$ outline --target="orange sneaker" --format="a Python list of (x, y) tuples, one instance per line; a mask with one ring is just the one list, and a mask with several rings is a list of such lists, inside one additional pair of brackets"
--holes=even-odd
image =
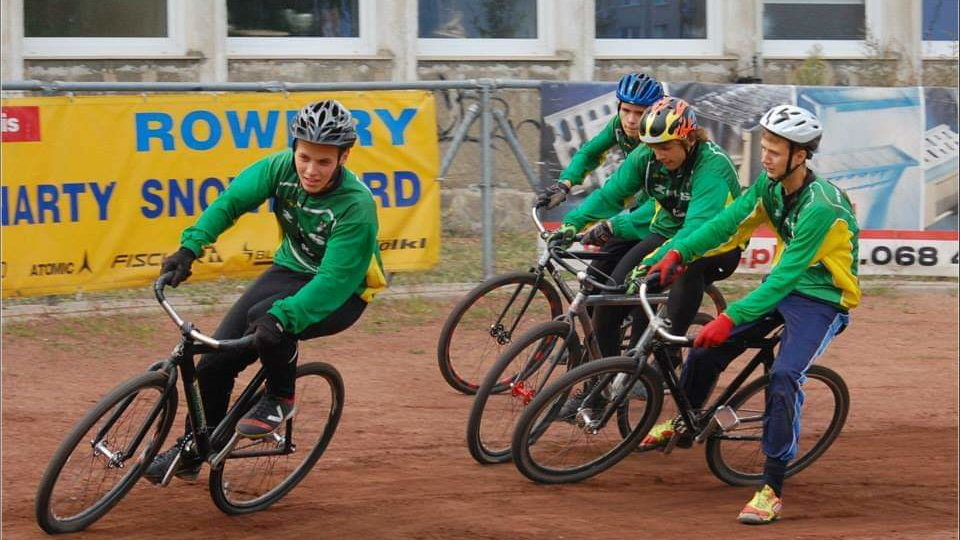
[(776, 495), (773, 489), (768, 485), (764, 485), (762, 489), (756, 492), (754, 496), (743, 508), (738, 517), (739, 523), (758, 525), (763, 524), (767, 524), (779, 519), (782, 508), (782, 499)]
[(638, 449), (645, 450), (666, 446), (669, 441), (673, 436), (675, 432), (673, 419), (669, 419), (653, 426), (648, 433), (642, 440)]

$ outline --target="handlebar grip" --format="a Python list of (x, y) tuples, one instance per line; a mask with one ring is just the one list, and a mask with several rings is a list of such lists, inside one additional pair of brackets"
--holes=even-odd
[(174, 275), (174, 271), (169, 271), (162, 274), (155, 280), (154, 285), (154, 289), (155, 295), (158, 301), (163, 302), (165, 298), (163, 291), (166, 286), (170, 283)]
[(224, 351), (235, 351), (253, 349), (255, 338), (254, 334), (249, 334), (237, 339), (230, 339), (220, 340), (218, 349)]

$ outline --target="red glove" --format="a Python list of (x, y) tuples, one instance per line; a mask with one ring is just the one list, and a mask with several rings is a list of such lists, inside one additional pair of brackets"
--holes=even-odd
[(694, 341), (694, 347), (712, 347), (719, 346), (727, 340), (734, 326), (734, 322), (724, 312), (704, 327)]
[(675, 250), (670, 250), (661, 260), (650, 268), (647, 274), (649, 275), (659, 271), (660, 275), (660, 283), (661, 287), (665, 287), (669, 285), (681, 274), (685, 271), (681, 254)]

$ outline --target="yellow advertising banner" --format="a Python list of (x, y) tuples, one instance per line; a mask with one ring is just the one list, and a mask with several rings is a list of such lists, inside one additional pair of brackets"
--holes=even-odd
[[(420, 90), (345, 93), (235, 94), (212, 93), (118, 96), (3, 98), (2, 191), (2, 285), (4, 297), (59, 293), (146, 285), (157, 276), (162, 258), (178, 249), (180, 233), (226, 188), (239, 171), (256, 160), (290, 145), (288, 125), (301, 106), (320, 99), (336, 98), (351, 110), (357, 123), (358, 140), (346, 165), (370, 188), (378, 207), (381, 251), (387, 272), (427, 269), (439, 261), (440, 223), (439, 155), (433, 94)], [(279, 229), (267, 203), (255, 212), (244, 216), (198, 259), (192, 280), (226, 276), (256, 276), (272, 262), (272, 254), (279, 244)]]

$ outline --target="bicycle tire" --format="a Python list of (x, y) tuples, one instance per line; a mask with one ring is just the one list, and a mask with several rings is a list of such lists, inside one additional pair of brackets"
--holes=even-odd
[[(802, 426), (799, 455), (787, 465), (786, 477), (791, 477), (812, 464), (833, 444), (842, 429), (849, 410), (849, 391), (843, 379), (834, 371), (823, 366), (813, 365), (806, 374), (807, 382), (803, 385), (806, 397), (801, 415)], [(752, 439), (741, 442), (730, 438), (729, 433), (715, 434), (708, 438), (706, 446), (706, 455), (708, 466), (715, 476), (726, 483), (734, 486), (758, 485), (762, 482), (765, 457), (761, 449), (760, 438), (764, 405), (763, 393), (769, 382), (769, 375), (765, 374), (738, 391), (727, 404), (744, 417), (751, 414), (760, 416), (751, 423), (760, 422), (759, 430), (754, 425), (734, 433), (743, 436), (751, 432)], [(734, 448), (743, 447), (742, 451), (736, 450), (746, 465), (732, 465)], [(826, 387), (810, 386), (811, 381)], [(827, 402), (832, 402), (832, 411), (827, 409), (831, 407)]]
[[(615, 380), (620, 373), (630, 377), (637, 372), (637, 359), (625, 357), (610, 357), (589, 362), (569, 371), (542, 391), (524, 410), (517, 422), (511, 445), (514, 464), (523, 475), (535, 482), (549, 484), (576, 482), (596, 475), (613, 466), (629, 454), (651, 428), (658, 417), (663, 398), (662, 387), (657, 376), (648, 372), (641, 373), (637, 382), (641, 383), (647, 394), (646, 409), (632, 432), (626, 437), (622, 437), (614, 420), (594, 431), (580, 424), (580, 411), (574, 422), (548, 416), (575, 388), (585, 384), (600, 384), (596, 381)], [(554, 455), (559, 460), (578, 458), (589, 454), (597, 454), (584, 462), (568, 466), (553, 465), (547, 462)], [(576, 451), (564, 447), (583, 440)], [(531, 445), (543, 445), (542, 450), (531, 451)], [(554, 426), (557, 430), (557, 435), (549, 434)], [(607, 402), (606, 407), (618, 406)], [(536, 430), (536, 437), (530, 436)], [(548, 409), (547, 415), (541, 414)]]
[[(471, 455), (478, 463), (485, 464), (503, 463), (510, 460), (510, 442), (516, 418), (524, 408), (552, 377), (556, 378), (572, 365), (578, 363), (583, 353), (579, 338), (568, 322), (551, 321), (536, 326), (525, 333), (511, 344), (485, 376), (476, 393), (469, 416), (466, 433), (467, 445)], [(557, 359), (558, 363), (547, 374), (540, 370), (548, 359)], [(534, 346), (529, 356), (524, 352)], [(513, 371), (505, 376), (512, 367)]]
[[(168, 378), (166, 373), (153, 371), (142, 374), (119, 385), (109, 392), (77, 422), (54, 453), (41, 479), (35, 501), (35, 511), (37, 522), (44, 531), (50, 534), (68, 533), (83, 530), (101, 518), (126, 495), (140, 477), (146, 466), (151, 462), (168, 434), (175, 417), (177, 404), (177, 386), (167, 386)], [(62, 505), (58, 489), (65, 470), (71, 463), (81, 466), (89, 461), (91, 473), (86, 479), (101, 468), (109, 474), (111, 470), (121, 473), (116, 481), (105, 486), (103, 481), (95, 488), (106, 493), (102, 495), (92, 494), (96, 499), (90, 504), (83, 503), (81, 509), (65, 517), (61, 513), (65, 506), (74, 502), (78, 495), (67, 495)], [(146, 436), (134, 450), (143, 449), (134, 460), (122, 455), (123, 444), (117, 444), (123, 435), (131, 435), (131, 431), (141, 426), (146, 417), (137, 425), (124, 419), (128, 412), (145, 411), (147, 415), (152, 414), (153, 407), (161, 407), (147, 428)], [(154, 389), (157, 396), (151, 401), (148, 396), (142, 407), (138, 398), (141, 392)], [(109, 428), (100, 440), (100, 447), (92, 446), (93, 441), (109, 422)], [(88, 494), (88, 487), (72, 491), (82, 497)], [(87, 440), (90, 445), (90, 456), (83, 455)], [(119, 462), (113, 460), (106, 453), (119, 454)], [(107, 420), (102, 426), (99, 420)]]
[[(440, 333), (437, 350), (438, 366), (445, 381), (456, 391), (469, 395), (475, 394), (483, 375), (509, 344), (513, 335), (520, 335), (535, 324), (552, 320), (563, 312), (563, 302), (555, 286), (544, 275), (539, 278), (533, 272), (515, 272), (492, 277), (477, 286), (461, 299), (448, 316)], [(527, 308), (517, 315), (525, 319), (517, 325), (512, 334), (494, 336), (492, 332), (502, 332), (502, 328), (493, 328), (498, 316), (505, 308), (510, 309), (520, 300), (517, 310), (523, 307), (524, 289), (532, 290), (535, 283), (538, 293)], [(501, 327), (511, 328), (517, 317), (512, 317)], [(465, 316), (469, 311), (483, 322), (476, 322)], [(509, 287), (513, 287), (521, 293), (510, 303), (513, 291)], [(485, 298), (490, 299), (492, 306), (487, 308), (480, 304)]]
[[(210, 494), (216, 506), (228, 515), (251, 513), (266, 509), (286, 495), (307, 475), (325, 451), (336, 430), (342, 413), (344, 394), (343, 378), (334, 367), (321, 361), (301, 365), (297, 367), (296, 398), (297, 413), (278, 430), (277, 437), (267, 437), (260, 439), (238, 439), (237, 445), (218, 467), (212, 469), (209, 478)], [(299, 440), (315, 441), (307, 452), (297, 451), (296, 447), (279, 449), (287, 444), (290, 432)], [(274, 483), (273, 479), (248, 481), (245, 477), (259, 472), (280, 477)], [(302, 456), (303, 460), (298, 464), (282, 463), (283, 458)], [(309, 421), (324, 422), (319, 428), (306, 422), (313, 415), (322, 415), (322, 418)], [(263, 393), (262, 388), (251, 402), (251, 408), (259, 399)], [(265, 464), (263, 458), (279, 458)], [(229, 432), (234, 431), (235, 426), (228, 426)], [(305, 377), (316, 377), (309, 381)]]

